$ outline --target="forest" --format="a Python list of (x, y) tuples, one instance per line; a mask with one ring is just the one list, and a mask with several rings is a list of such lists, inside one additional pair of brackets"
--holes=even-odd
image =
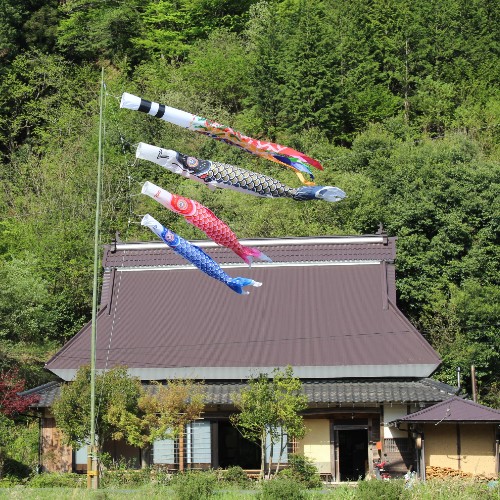
[[(29, 388), (50, 380), (42, 364), (83, 326), (91, 317), (100, 84), (102, 67), (105, 75), (101, 245), (117, 237), (126, 242), (152, 240), (150, 232), (140, 226), (141, 215), (149, 212), (186, 239), (204, 239), (204, 234), (139, 193), (145, 179), (208, 206), (241, 238), (373, 234), (381, 227), (397, 240), (398, 305), (444, 359), (436, 378), (456, 386), (459, 367), (466, 392), (471, 393), (470, 366), (476, 366), (480, 403), (500, 408), (500, 6), (496, 0), (315, 0), (0, 0), (0, 372), (17, 368)], [(317, 184), (339, 186), (349, 195), (339, 203), (301, 203), (288, 199), (258, 199), (227, 190), (213, 191), (135, 158), (135, 145), (144, 142), (265, 173), (295, 187), (300, 182), (291, 171), (235, 148), (118, 106), (124, 91), (224, 123), (251, 136), (285, 144), (321, 161), (325, 170), (315, 172)]]

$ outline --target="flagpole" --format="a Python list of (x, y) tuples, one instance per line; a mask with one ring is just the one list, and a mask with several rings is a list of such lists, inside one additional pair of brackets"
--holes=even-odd
[(102, 150), (103, 108), (104, 82), (104, 66), (101, 73), (100, 99), (99, 104), (99, 129), (98, 152), (96, 202), (94, 237), (94, 257), (93, 290), (92, 311), (91, 344), (90, 369), (91, 381), (90, 430), (90, 443), (88, 447), (87, 470), (87, 488), (97, 489), (99, 485), (96, 435), (95, 422), (95, 395), (96, 363), (96, 341), (97, 331), (96, 327), (97, 315), (98, 281), (100, 249), (99, 238), (101, 190)]

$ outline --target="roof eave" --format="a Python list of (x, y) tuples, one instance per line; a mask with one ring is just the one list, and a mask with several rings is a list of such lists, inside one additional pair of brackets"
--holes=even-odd
[[(434, 364), (416, 364), (412, 365), (353, 365), (331, 366), (292, 366), (294, 375), (299, 378), (308, 379), (317, 379), (370, 378), (427, 378), (438, 366)], [(200, 380), (234, 380), (247, 379), (262, 373), (272, 373), (276, 366), (253, 366), (247, 367), (172, 367), (168, 368), (162, 367), (149, 368), (143, 367), (128, 367), (129, 375), (148, 381), (181, 378)], [(57, 369), (48, 367), (51, 371), (65, 381), (73, 380), (76, 374), (77, 369)]]

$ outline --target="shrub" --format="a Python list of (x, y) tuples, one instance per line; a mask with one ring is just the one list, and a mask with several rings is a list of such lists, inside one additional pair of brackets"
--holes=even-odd
[(83, 475), (71, 473), (42, 473), (33, 476), (27, 484), (29, 487), (36, 488), (43, 488), (62, 487), (77, 488), (86, 486), (86, 475)]
[(147, 468), (138, 470), (130, 469), (105, 470), (102, 474), (100, 483), (102, 487), (138, 486), (151, 483), (151, 478), (150, 469)]
[(274, 479), (268, 480), (262, 482), (262, 492), (256, 497), (262, 500), (302, 500), (308, 497), (303, 483), (292, 478), (286, 477), (279, 477)]
[(404, 480), (391, 480), (387, 481), (381, 480), (371, 480), (369, 481), (358, 481), (357, 485), (358, 485), (356, 498), (370, 500), (374, 498), (382, 498), (385, 500), (398, 500), (403, 497), (404, 489)]
[(187, 472), (178, 474), (173, 478), (171, 483), (175, 494), (175, 498), (179, 500), (202, 500), (209, 499), (212, 495), (216, 487), (217, 481), (216, 477), (213, 471), (193, 472), (189, 471)]
[(288, 458), (289, 465), (288, 469), (284, 469), (280, 474), (282, 476), (294, 478), (304, 484), (308, 488), (319, 488), (322, 484), (317, 467), (316, 467), (311, 459), (299, 454), (290, 454)]
[(232, 484), (244, 487), (249, 485), (250, 481), (246, 472), (239, 466), (233, 466), (226, 469), (227, 470), (222, 470), (220, 476), (223, 481)]
[(150, 473), (150, 479), (153, 484), (161, 486), (168, 486), (172, 479), (172, 473), (168, 472), (168, 469), (164, 468), (161, 466), (156, 465), (151, 468)]
[(31, 467), (25, 464), (11, 458), (5, 458), (3, 465), (3, 472), (6, 476), (10, 476), (13, 480), (14, 477), (19, 480), (29, 477), (32, 472)]
[(444, 479), (431, 479), (424, 482), (416, 482), (413, 487), (406, 489), (404, 498), (409, 500), (432, 499), (454, 499), (458, 498), (465, 500), (475, 500), (480, 498), (482, 500), (498, 500), (500, 497), (500, 483), (497, 481), (492, 481), (488, 483), (470, 479), (456, 478), (446, 478)]
[(4, 477), (0, 478), (0, 488), (10, 488), (15, 486), (19, 483), (19, 479), (15, 476), (5, 475)]

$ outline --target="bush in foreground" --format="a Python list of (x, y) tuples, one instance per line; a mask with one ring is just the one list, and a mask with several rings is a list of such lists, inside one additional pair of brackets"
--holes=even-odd
[(205, 500), (210, 498), (213, 494), (217, 485), (217, 477), (213, 471), (194, 472), (189, 471), (184, 473), (179, 473), (173, 477), (171, 483), (176, 499), (181, 500)]
[(283, 470), (279, 473), (279, 477), (285, 477), (293, 479), (303, 484), (307, 489), (320, 488), (322, 484), (318, 469), (310, 458), (304, 456), (299, 454), (290, 454), (288, 458), (289, 467)]
[(402, 496), (404, 488), (404, 480), (394, 480), (384, 481), (378, 480), (362, 481), (358, 481), (357, 485), (356, 498), (363, 500), (370, 500), (374, 498), (382, 498), (385, 500), (399, 500)]
[(307, 493), (304, 484), (291, 477), (280, 477), (273, 479), (264, 481), (261, 483), (262, 487), (262, 491), (256, 496), (260, 500), (302, 500), (307, 498)]
[(34, 475), (28, 482), (27, 486), (31, 488), (81, 488), (86, 487), (86, 475), (70, 473), (64, 473), (43, 473)]
[(246, 472), (239, 466), (232, 466), (225, 469), (219, 470), (218, 473), (220, 480), (226, 483), (244, 488), (247, 488), (251, 486), (251, 483)]

